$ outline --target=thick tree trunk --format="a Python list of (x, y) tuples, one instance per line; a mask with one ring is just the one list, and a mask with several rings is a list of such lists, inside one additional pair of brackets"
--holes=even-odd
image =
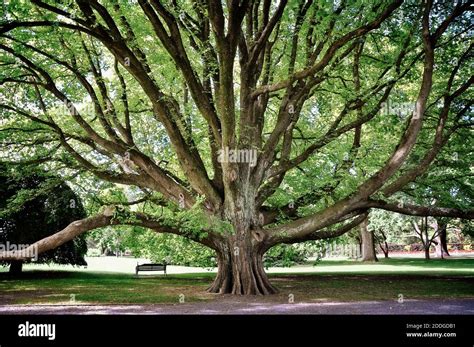
[(14, 275), (18, 275), (22, 273), (22, 271), (23, 261), (11, 261), (10, 264), (9, 270), (9, 274)]
[(436, 250), (436, 256), (443, 259), (445, 257), (450, 256), (450, 255), (447, 248), (447, 225), (442, 223), (439, 227), (439, 234), (436, 240), (437, 241)]
[(223, 245), (217, 253), (218, 267), (218, 272), (213, 284), (207, 290), (212, 293), (246, 295), (264, 295), (277, 293), (277, 291), (271, 284), (265, 271), (263, 265), (263, 252), (258, 250), (258, 248), (249, 243), (243, 242), (230, 242), (229, 244)]
[(360, 231), (362, 243), (362, 261), (378, 261), (377, 257), (376, 256), (374, 240), (374, 236), (372, 232), (368, 230), (367, 226), (368, 224), (368, 218), (366, 218), (360, 225)]

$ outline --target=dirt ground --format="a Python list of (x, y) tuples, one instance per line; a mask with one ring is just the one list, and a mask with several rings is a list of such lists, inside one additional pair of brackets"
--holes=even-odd
[(79, 315), (116, 314), (153, 315), (160, 314), (167, 315), (196, 314), (201, 315), (228, 314), (237, 315), (260, 314), (372, 314), (378, 315), (403, 314), (457, 314), (474, 315), (474, 299), (455, 299), (447, 300), (443, 299), (431, 300), (407, 300), (402, 303), (395, 301), (330, 302), (316, 303), (292, 303), (278, 304), (261, 301), (258, 297), (236, 299), (235, 297), (223, 296), (217, 300), (210, 302), (167, 304), (129, 305), (0, 305), (0, 314), (23, 314), (34, 315), (55, 314), (53, 315), (70, 314)]

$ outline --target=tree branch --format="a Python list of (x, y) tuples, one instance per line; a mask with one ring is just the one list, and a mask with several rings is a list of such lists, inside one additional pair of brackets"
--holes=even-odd
[(394, 203), (388, 202), (381, 200), (368, 200), (368, 202), (362, 205), (366, 208), (377, 208), (402, 214), (414, 216), (421, 216), (444, 217), (458, 218), (469, 219), (474, 219), (474, 210), (462, 210), (455, 208), (450, 208), (431, 206), (422, 206), (404, 203)]
[(117, 210), (116, 206), (107, 206), (102, 212), (93, 216), (72, 222), (68, 226), (54, 234), (44, 238), (30, 245), (26, 248), (21, 250), (7, 251), (0, 252), (0, 261), (11, 260), (28, 260), (44, 252), (58, 247), (85, 232), (102, 227), (113, 225), (133, 225), (148, 228), (159, 233), (170, 233), (189, 238), (196, 242), (203, 244), (214, 249), (216, 248), (215, 241), (216, 236), (212, 233), (205, 237), (201, 238), (189, 234), (176, 228), (170, 226), (161, 219), (155, 219), (141, 213), (128, 212), (126, 219), (122, 221), (115, 217)]

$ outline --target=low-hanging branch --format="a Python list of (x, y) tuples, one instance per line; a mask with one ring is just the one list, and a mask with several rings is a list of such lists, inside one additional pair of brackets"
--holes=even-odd
[(216, 247), (216, 240), (220, 239), (216, 233), (206, 231), (207, 236), (189, 236), (191, 234), (170, 225), (170, 223), (159, 218), (155, 218), (142, 213), (121, 210), (114, 206), (107, 206), (100, 213), (71, 223), (63, 229), (30, 245), (22, 249), (14, 250), (5, 250), (0, 253), (0, 261), (25, 260), (30, 260), (40, 254), (58, 247), (80, 235), (88, 231), (107, 226), (128, 225), (139, 226), (147, 228), (158, 233), (169, 233), (190, 238), (194, 241), (212, 248)]

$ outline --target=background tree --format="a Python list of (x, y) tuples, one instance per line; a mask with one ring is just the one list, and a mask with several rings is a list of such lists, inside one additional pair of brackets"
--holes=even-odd
[[(4, 245), (29, 245), (40, 239), (47, 237), (62, 229), (71, 223), (86, 216), (85, 211), (79, 198), (68, 186), (58, 178), (44, 173), (24, 173), (20, 177), (13, 175), (4, 167), (0, 172), (0, 194), (3, 198), (0, 202), (0, 243)], [(87, 248), (84, 235), (80, 235), (74, 239), (63, 244), (57, 248), (41, 253), (38, 257), (37, 263), (50, 263), (80, 265), (87, 265), (84, 259)], [(14, 260), (10, 263), (10, 273), (17, 274), (22, 272), (23, 260)]]
[(369, 217), (367, 217), (360, 225), (361, 254), (362, 261), (378, 261), (375, 248), (375, 236), (373, 231), (368, 228), (368, 221)]
[(398, 244), (400, 245), (406, 243), (406, 236), (413, 233), (412, 229), (413, 229), (411, 222), (412, 217), (382, 210), (375, 210), (370, 213), (368, 228), (374, 235), (376, 242), (383, 253), (385, 258), (389, 258), (389, 250), (390, 244)]
[(470, 221), (466, 221), (454, 219), (454, 220), (451, 219), (448, 225), (449, 232), (447, 231), (448, 242), (458, 249), (467, 250), (474, 250), (473, 244), (474, 228), (474, 224)]
[[(368, 209), (377, 208), (413, 215), (473, 218), (474, 211), (454, 206), (429, 207), (400, 203), (393, 195), (426, 173), (443, 147), (469, 128), (472, 99), (472, 45), (468, 36), (472, 29), (470, 2), (423, 1), (336, 2), (296, 1), (144, 1), (132, 2), (117, 0), (107, 2), (75, 0), (59, 4), (53, 1), (30, 0), (6, 3), (0, 31), (1, 97), (3, 155), (7, 161), (39, 161), (69, 177), (77, 175), (131, 187), (135, 199), (120, 199), (91, 217), (70, 225), (53, 237), (39, 241), (39, 251), (46, 251), (90, 229), (118, 224), (140, 226), (160, 232), (180, 235), (215, 250), (219, 270), (210, 292), (242, 294), (268, 294), (276, 292), (264, 272), (263, 255), (274, 246), (336, 237), (350, 230), (365, 219)], [(410, 103), (409, 112), (403, 114), (391, 106)], [(19, 259), (18, 253), (0, 253), (1, 259)]]
[(381, 230), (378, 236), (374, 235), (375, 241), (378, 246), (383, 253), (384, 254), (384, 258), (389, 258), (389, 251), (390, 251), (389, 247), (388, 240), (387, 236), (383, 230)]
[(436, 252), (436, 256), (442, 259), (443, 259), (448, 256), (450, 256), (448, 249), (447, 242), (447, 235), (448, 221), (444, 219), (438, 218), (440, 219), (436, 219), (436, 223), (438, 230), (438, 235), (436, 239), (435, 238)]
[(428, 219), (428, 216), (423, 218), (418, 218), (418, 220), (413, 221), (413, 227), (415, 232), (422, 244), (425, 255), (425, 259), (430, 260), (430, 250), (432, 245), (434, 244), (435, 240), (439, 235), (439, 229), (437, 224), (436, 219)]

